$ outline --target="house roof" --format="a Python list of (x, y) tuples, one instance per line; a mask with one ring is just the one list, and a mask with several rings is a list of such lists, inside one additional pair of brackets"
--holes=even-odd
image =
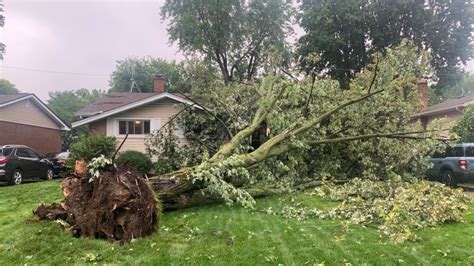
[(187, 99), (181, 95), (164, 92), (165, 93), (109, 93), (90, 105), (80, 110), (77, 114), (84, 119), (72, 123), (73, 128), (81, 126), (107, 117), (118, 113), (142, 106), (155, 101), (166, 99), (170, 99), (182, 103), (194, 106), (199, 109), (203, 109), (201, 106)]
[(127, 105), (128, 104), (136, 102), (153, 96), (157, 95), (157, 93), (123, 93), (118, 92), (112, 93), (107, 94), (100, 98), (96, 101), (78, 111), (76, 114), (83, 118), (92, 116)]
[(16, 99), (22, 98), (26, 96), (32, 95), (33, 94), (25, 93), (17, 93), (13, 94), (0, 94), (0, 105), (7, 103), (11, 101), (18, 100)]
[(61, 130), (70, 130), (69, 126), (60, 118), (46, 105), (37, 97), (33, 94), (27, 93), (16, 93), (14, 94), (4, 94), (0, 95), (0, 108), (2, 108), (13, 104), (24, 100), (29, 99), (35, 102), (39, 108), (43, 110), (45, 114), (49, 117), (59, 125), (61, 126)]
[(415, 115), (418, 116), (425, 116), (437, 114), (457, 109), (466, 107), (468, 105), (473, 101), (474, 101), (474, 94), (471, 94), (448, 100), (438, 104), (430, 106), (419, 113)]

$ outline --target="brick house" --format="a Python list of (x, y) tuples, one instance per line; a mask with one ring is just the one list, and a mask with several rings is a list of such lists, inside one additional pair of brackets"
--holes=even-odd
[(25, 93), (18, 93), (16, 94), (8, 94), (0, 95), (0, 145), (13, 144), (17, 144), (26, 145), (34, 149), (43, 154), (61, 152), (61, 135), (62, 131), (68, 131), (69, 127), (37, 97), (33, 94)]
[(423, 79), (418, 85), (419, 92), (422, 102), (424, 102), (424, 108), (411, 117), (415, 120), (419, 120), (425, 128), (431, 124), (435, 119), (446, 118), (444, 123), (442, 127), (445, 137), (448, 137), (447, 133), (458, 119), (464, 114), (464, 110), (472, 103), (474, 102), (474, 95), (471, 94), (458, 97), (454, 99), (450, 99), (435, 105), (427, 106), (428, 99), (427, 92), (428, 88), (426, 83)]

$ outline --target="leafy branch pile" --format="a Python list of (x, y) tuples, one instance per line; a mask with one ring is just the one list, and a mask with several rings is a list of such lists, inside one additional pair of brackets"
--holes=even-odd
[[(351, 82), (351, 90), (341, 91), (337, 82), (323, 78), (315, 80), (309, 79), (296, 80), (297, 72), (289, 76), (279, 68), (275, 67), (275, 75), (270, 75), (257, 83), (247, 84), (232, 84), (215, 87), (216, 97), (206, 98), (203, 92), (199, 101), (209, 111), (195, 112), (220, 120), (207, 122), (216, 126), (207, 132), (227, 132), (227, 140), (215, 146), (214, 138), (206, 138), (201, 134), (202, 124), (192, 119), (200, 115), (188, 115), (188, 123), (179, 123), (192, 146), (196, 143), (203, 144), (200, 149), (209, 153), (196, 164), (176, 165), (172, 171), (163, 171), (150, 178), (150, 182), (160, 196), (165, 209), (178, 209), (202, 204), (216, 198), (223, 199), (228, 203), (239, 203), (245, 206), (252, 205), (252, 201), (245, 192), (256, 187), (269, 191), (284, 187), (290, 190), (301, 185), (320, 180), (325, 176), (337, 179), (361, 176), (388, 180), (398, 176), (419, 176), (429, 165), (426, 160), (437, 136), (437, 130), (426, 130), (418, 123), (410, 123), (412, 116), (421, 106), (416, 84), (418, 78), (432, 73), (428, 64), (429, 55), (405, 41), (399, 47), (387, 50), (385, 54), (375, 54), (376, 60)], [(173, 145), (163, 145), (165, 137), (151, 137), (147, 150), (159, 152), (151, 154), (164, 159), (168, 153), (172, 162), (184, 162), (188, 160), (175, 158), (172, 152), (166, 152)], [(242, 182), (242, 174), (248, 171), (248, 177)], [(184, 158), (193, 158), (192, 153), (186, 152)], [(241, 95), (243, 87), (247, 95)], [(165, 135), (166, 129), (159, 131)], [(254, 146), (256, 138), (260, 142)]]
[(422, 181), (412, 183), (400, 181), (375, 181), (356, 178), (343, 185), (336, 185), (328, 183), (316, 189), (309, 195), (317, 195), (331, 201), (342, 201), (340, 205), (327, 211), (316, 208), (307, 207), (300, 203), (295, 203), (291, 206), (284, 206), (281, 212), (275, 212), (267, 209), (267, 213), (281, 215), (285, 217), (301, 220), (309, 218), (334, 219), (343, 219), (352, 224), (364, 225), (377, 224), (381, 235), (389, 238), (392, 242), (399, 243), (409, 240), (417, 240), (415, 231), (449, 222), (462, 222), (464, 213), (467, 209), (468, 197), (459, 189), (453, 189), (437, 183)]

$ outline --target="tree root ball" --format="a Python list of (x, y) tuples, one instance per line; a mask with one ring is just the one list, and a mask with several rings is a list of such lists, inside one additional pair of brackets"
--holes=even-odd
[(65, 229), (77, 237), (83, 236), (91, 238), (104, 239), (115, 242), (127, 242), (135, 238), (146, 236), (154, 233), (160, 214), (160, 205), (147, 181), (135, 171), (127, 168), (119, 168), (105, 171), (94, 182), (89, 182), (89, 176), (72, 175), (63, 180), (61, 184), (64, 198), (61, 204), (55, 203), (49, 206), (41, 205), (33, 212), (42, 220), (59, 220)]

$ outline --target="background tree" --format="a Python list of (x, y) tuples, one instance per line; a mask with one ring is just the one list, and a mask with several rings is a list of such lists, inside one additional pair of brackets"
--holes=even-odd
[(437, 95), (437, 94), (430, 95), (430, 103), (435, 104), (447, 99), (450, 99), (469, 94), (473, 94), (474, 92), (474, 75), (472, 74), (467, 74), (465, 75), (458, 75), (458, 84), (449, 88), (450, 89), (443, 90), (441, 95)]
[[(174, 61), (169, 61), (157, 58), (148, 57), (138, 58), (130, 58), (132, 57), (117, 61), (116, 68), (111, 75), (109, 83), (110, 88), (109, 92), (130, 92), (131, 86), (132, 71), (134, 72), (133, 79), (141, 92), (153, 92), (153, 81), (156, 74), (161, 74), (165, 79), (165, 90), (169, 92), (180, 91), (188, 91), (187, 85), (182, 80), (182, 66)], [(134, 88), (133, 92), (138, 92), (137, 88)]]
[(257, 73), (269, 54), (276, 51), (285, 51), (287, 44), (285, 39), (291, 30), (290, 19), (292, 12), (292, 7), (289, 1), (280, 0), (268, 1), (259, 0), (243, 1), (238, 0), (222, 1), (218, 0), (202, 1), (167, 0), (161, 10), (162, 19), (169, 19), (168, 35), (171, 41), (177, 43), (182, 52), (193, 55), (200, 55), (214, 63), (219, 69), (225, 82), (251, 80)]
[(19, 92), (14, 84), (9, 81), (5, 79), (0, 79), (0, 94), (4, 94), (17, 93)]
[(474, 142), (474, 105), (471, 104), (464, 113), (461, 118), (456, 121), (455, 124), (452, 129), (452, 133), (455, 133), (457, 138), (456, 141), (459, 142), (471, 143)]
[[(64, 121), (69, 124), (79, 119), (76, 113), (82, 108), (88, 105), (102, 96), (104, 92), (100, 90), (89, 90), (84, 88), (77, 90), (57, 91), (49, 93), (48, 107), (52, 110)], [(83, 127), (79, 128), (75, 128), (68, 132), (63, 132), (62, 139), (62, 149), (67, 150), (71, 144), (77, 137), (86, 133), (87, 132), (86, 128)]]
[(104, 93), (103, 91), (94, 89), (93, 90), (83, 89), (74, 90), (58, 91), (50, 92), (49, 94), (48, 107), (52, 110), (64, 121), (69, 124), (70, 124), (78, 119), (76, 113), (82, 108), (88, 105), (102, 96)]
[[(407, 38), (413, 41), (417, 46), (430, 51), (432, 55), (431, 62), (440, 78), (437, 85), (436, 94), (441, 95), (443, 90), (455, 84), (460, 72), (460, 63), (464, 64), (472, 57), (471, 34), (474, 21), (473, 5), (471, 1), (459, 0), (413, 1), (402, 1), (380, 0), (376, 1), (362, 0), (303, 0), (300, 6), (300, 25), (307, 33), (299, 39), (297, 52), (301, 66), (306, 72), (326, 73), (339, 80), (343, 88), (347, 88), (350, 80), (371, 60), (369, 55), (375, 51), (384, 52), (387, 47), (393, 47), (398, 45), (402, 39)], [(313, 60), (307, 55), (317, 55), (319, 60)]]

